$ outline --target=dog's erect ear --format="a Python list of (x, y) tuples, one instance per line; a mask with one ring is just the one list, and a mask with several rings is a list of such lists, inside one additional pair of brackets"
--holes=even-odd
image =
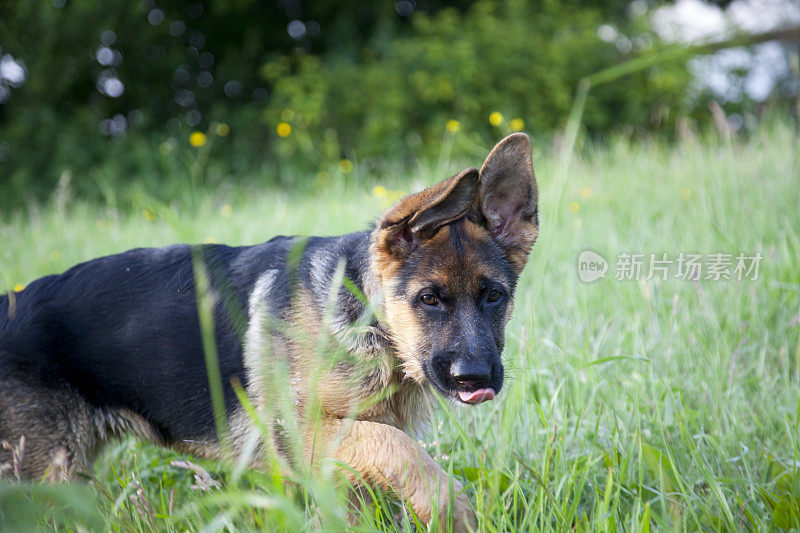
[(478, 218), (503, 248), (518, 274), (522, 271), (527, 261), (528, 255), (538, 235), (538, 192), (532, 162), (530, 138), (523, 133), (515, 133), (501, 140), (491, 151), (480, 170), (480, 182), (474, 210)]
[(471, 168), (459, 173), (418, 193), (406, 196), (385, 213), (379, 222), (376, 243), (380, 252), (396, 259), (401, 259), (409, 254), (418, 243), (433, 237), (442, 226), (463, 216), (474, 205), (478, 186), (479, 174), (477, 169)]

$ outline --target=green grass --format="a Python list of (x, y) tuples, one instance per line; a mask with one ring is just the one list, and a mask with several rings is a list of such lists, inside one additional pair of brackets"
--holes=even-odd
[[(616, 139), (572, 162), (568, 175), (558, 178), (555, 157), (534, 149), (542, 210), (541, 236), (518, 288), (515, 316), (507, 328), (506, 385), (498, 400), (470, 409), (441, 406), (422, 441), (437, 462), (464, 478), (485, 531), (568, 530), (734, 530), (800, 527), (800, 160), (797, 135), (788, 125), (764, 126), (750, 138), (729, 143), (711, 138), (670, 147), (656, 142), (634, 145)], [(390, 203), (366, 180), (350, 176), (314, 191), (259, 190), (236, 187), (193, 195), (166, 207), (143, 196), (135, 208), (100, 206), (62, 198), (43, 208), (7, 216), (0, 227), (0, 281), (9, 288), (90, 258), (135, 247), (208, 240), (238, 244), (257, 243), (277, 234), (334, 234), (364, 227)], [(221, 490), (192, 490), (192, 473), (169, 463), (185, 456), (130, 439), (106, 448), (89, 489), (6, 483), (0, 486), (0, 521), (25, 529), (31, 523), (63, 530), (82, 524), (118, 531), (249, 530), (337, 530), (345, 524), (341, 496), (323, 478), (278, 478), (268, 472), (240, 471), (233, 465), (199, 461), (221, 485)], [(762, 253), (759, 276), (755, 281), (614, 280), (618, 253), (651, 254)], [(587, 285), (578, 279), (577, 257), (585, 248), (600, 253), (611, 262), (606, 278)], [(379, 496), (378, 510), (368, 508), (361, 517), (362, 529), (388, 528), (397, 505)], [(421, 167), (411, 176), (396, 176), (385, 188), (409, 191), (443, 177)], [(454, 173), (461, 167), (453, 161), (445, 166)]]

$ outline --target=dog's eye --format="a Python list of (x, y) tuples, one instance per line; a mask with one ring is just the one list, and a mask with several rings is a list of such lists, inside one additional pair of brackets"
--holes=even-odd
[(489, 290), (486, 296), (486, 300), (491, 303), (493, 303), (497, 302), (501, 299), (502, 295), (503, 294), (499, 291), (495, 289), (490, 289), (492, 290)]
[(421, 296), (421, 301), (426, 305), (430, 306), (434, 306), (438, 305), (439, 301), (438, 301), (437, 297), (432, 294), (428, 293), (426, 293)]

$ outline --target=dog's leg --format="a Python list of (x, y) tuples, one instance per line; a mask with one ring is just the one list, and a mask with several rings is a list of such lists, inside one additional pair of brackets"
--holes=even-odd
[(0, 382), (0, 466), (3, 471), (0, 476), (15, 477), (23, 479), (46, 479), (53, 482), (71, 480), (77, 472), (89, 470), (91, 452), (97, 440), (97, 435), (92, 420), (92, 408), (75, 393), (65, 389), (48, 389), (13, 381)]
[(103, 409), (92, 406), (75, 390), (66, 385), (51, 387), (41, 385), (30, 379), (0, 378), (0, 477), (16, 477), (22, 479), (46, 480), (52, 482), (68, 481), (75, 478), (76, 474), (91, 474), (93, 460), (103, 443), (112, 436), (130, 434), (156, 442), (161, 442), (155, 431), (141, 416), (125, 409)]
[[(371, 421), (328, 420), (306, 437), (305, 453), (308, 460), (314, 464), (321, 457), (331, 457), (348, 465), (367, 482), (396, 494), (410, 505), (420, 519), (430, 523), (435, 512), (442, 528), (447, 522), (448, 508), (450, 500), (450, 482), (453, 488), (453, 506), (454, 530), (459, 532), (477, 528), (476, 518), (460, 482), (451, 478), (408, 434), (395, 427)], [(346, 476), (351, 483), (358, 484), (358, 479), (349, 472), (345, 472)]]

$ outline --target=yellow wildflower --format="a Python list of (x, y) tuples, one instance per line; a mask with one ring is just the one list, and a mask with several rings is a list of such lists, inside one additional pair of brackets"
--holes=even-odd
[(580, 187), (579, 195), (580, 193), (581, 198), (586, 199), (592, 196), (593, 192), (589, 187)]
[(207, 139), (206, 134), (200, 131), (194, 131), (189, 138), (189, 143), (194, 147), (198, 148), (202, 146), (206, 143)]
[(232, 215), (233, 211), (233, 207), (229, 204), (225, 204), (221, 207), (220, 212), (223, 217), (228, 218)]
[(523, 120), (522, 119), (517, 117), (517, 118), (512, 119), (510, 122), (510, 126), (512, 130), (516, 131), (520, 131), (524, 129), (525, 128), (525, 124)]
[(580, 208), (580, 206), (577, 202), (573, 201), (568, 204), (568, 208), (570, 212), (574, 214), (579, 212)]
[(230, 128), (228, 124), (224, 123), (221, 123), (217, 125), (216, 130), (216, 134), (220, 137), (226, 137), (230, 132)]
[(388, 192), (386, 188), (380, 185), (378, 186), (373, 187), (372, 191), (372, 195), (378, 198), (383, 198), (387, 196)]
[(213, 244), (216, 242), (214, 238), (210, 236), (209, 236), (205, 238), (205, 243), (212, 244)]
[(13, 289), (15, 292), (19, 292), (23, 290), (25, 287), (25, 285), (20, 283), (19, 283), (15, 285)]
[(280, 137), (284, 138), (288, 137), (291, 133), (292, 129), (291, 125), (286, 122), (282, 122), (277, 125), (276, 131)]
[(503, 119), (503, 115), (496, 111), (492, 112), (489, 116), (489, 121), (491, 125), (496, 127), (500, 125), (502, 123)]
[(446, 122), (446, 131), (452, 134), (458, 132), (460, 129), (460, 122), (456, 120), (450, 120)]
[(343, 159), (341, 160), (340, 160), (338, 165), (339, 169), (341, 172), (346, 174), (352, 171), (353, 167), (353, 163), (349, 160), (347, 159)]
[(149, 209), (144, 209), (143, 211), (142, 209), (142, 214), (146, 221), (150, 222), (154, 221), (156, 217), (156, 213), (153, 210)]

